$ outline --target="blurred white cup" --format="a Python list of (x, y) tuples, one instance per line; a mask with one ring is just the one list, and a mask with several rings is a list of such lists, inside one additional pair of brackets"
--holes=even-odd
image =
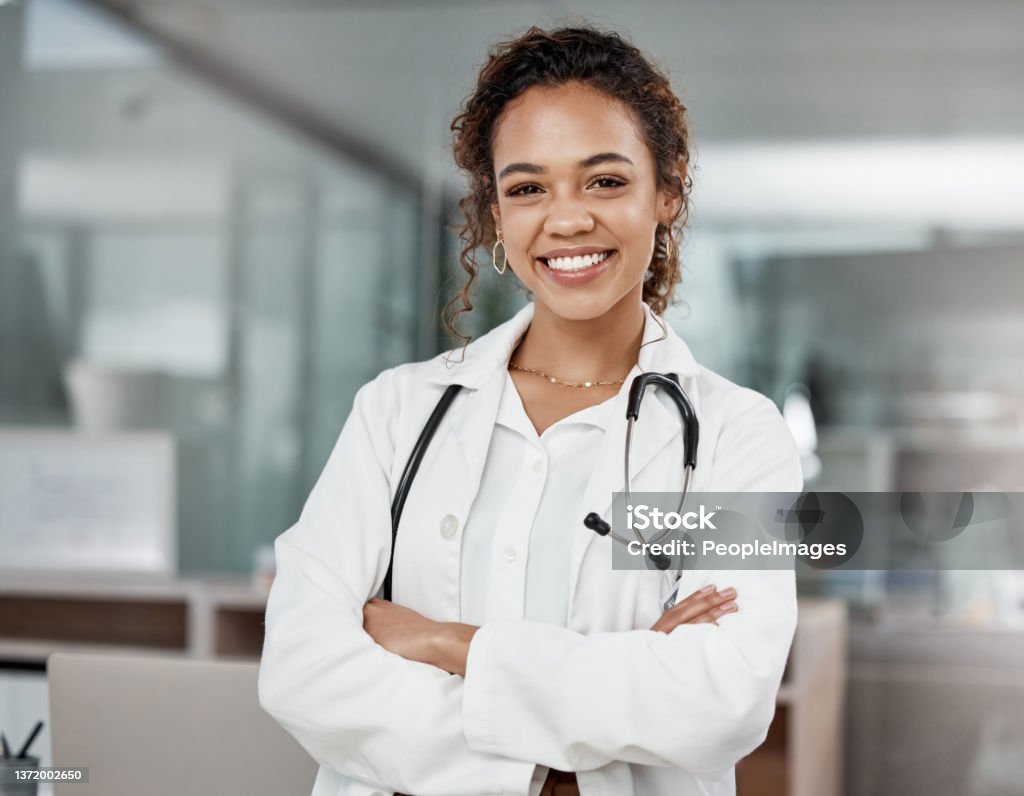
[(159, 427), (162, 423), (167, 380), (165, 373), (156, 370), (134, 369), (109, 366), (83, 360), (74, 360), (65, 367), (64, 376), (70, 399), (72, 417), (75, 426), (83, 430), (100, 431)]

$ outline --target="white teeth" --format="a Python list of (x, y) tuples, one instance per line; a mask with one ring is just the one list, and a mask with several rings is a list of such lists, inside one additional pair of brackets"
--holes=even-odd
[(547, 260), (547, 265), (554, 270), (567, 271), (571, 271), (578, 270), (589, 267), (601, 262), (609, 256), (611, 252), (607, 251), (602, 253), (590, 254), (584, 256), (551, 258)]

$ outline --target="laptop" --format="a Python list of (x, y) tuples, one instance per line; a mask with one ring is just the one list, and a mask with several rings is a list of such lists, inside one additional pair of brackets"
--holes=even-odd
[(186, 796), (190, 794), (244, 794), (248, 796), (309, 796), (319, 766), (258, 704), (257, 685), (258, 663), (203, 661), (147, 655), (55, 653), (48, 658), (48, 675), (53, 766), (87, 766), (89, 783), (55, 784), (54, 796)]

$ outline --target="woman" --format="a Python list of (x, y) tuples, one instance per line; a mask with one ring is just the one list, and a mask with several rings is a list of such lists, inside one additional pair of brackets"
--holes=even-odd
[[(322, 764), (314, 794), (338, 794), (733, 794), (735, 762), (761, 743), (767, 731), (796, 621), (793, 572), (684, 572), (678, 594), (691, 595), (663, 613), (662, 601), (676, 583), (674, 572), (612, 570), (611, 543), (581, 525), (586, 512), (609, 515), (613, 491), (620, 491), (628, 382), (641, 371), (676, 372), (700, 419), (698, 465), (690, 488), (699, 491), (798, 491), (803, 487), (797, 451), (773, 403), (704, 369), (659, 317), (680, 277), (673, 228), (686, 219), (689, 152), (684, 110), (663, 75), (619, 36), (580, 28), (530, 32), (495, 49), (453, 127), (456, 161), (470, 176), (462, 266), (476, 278), (475, 250), (491, 246), (496, 270), (524, 284), (534, 300), (513, 318), (455, 353), (385, 371), (360, 390), (338, 442), (297, 524), (276, 540), (277, 574), (268, 604), (260, 684), (261, 704)], [(632, 490), (680, 490), (683, 428), (675, 406), (656, 389), (648, 395), (632, 444)], [(373, 599), (386, 576), (391, 544), (389, 509), (396, 483), (428, 415), (450, 384), (463, 385), (427, 451), (405, 507), (394, 558), (394, 603)]]

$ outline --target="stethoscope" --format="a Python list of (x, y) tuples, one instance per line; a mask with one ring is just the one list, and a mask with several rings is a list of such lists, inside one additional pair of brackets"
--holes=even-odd
[[(682, 418), (684, 433), (684, 447), (683, 454), (684, 474), (683, 485), (677, 513), (681, 514), (688, 493), (691, 476), (696, 467), (696, 456), (699, 434), (699, 423), (691, 403), (679, 383), (677, 374), (641, 373), (631, 383), (626, 409), (627, 424), (624, 457), (624, 492), (627, 507), (632, 505), (630, 464), (632, 435), (635, 422), (639, 419), (640, 409), (647, 387), (652, 384), (661, 387), (675, 404)], [(585, 526), (602, 536), (610, 535), (612, 539), (626, 546), (632, 541), (612, 532), (610, 524), (595, 512), (591, 512), (582, 520)], [(667, 570), (671, 563), (670, 557), (652, 552), (648, 548), (647, 557), (659, 570)], [(652, 539), (645, 539), (638, 529), (632, 528), (637, 541), (641, 543), (656, 544), (672, 530), (666, 529)]]
[[(636, 376), (631, 383), (626, 410), (627, 424), (624, 454), (624, 489), (627, 506), (632, 504), (630, 466), (631, 445), (634, 425), (639, 418), (641, 405), (648, 386), (655, 385), (664, 390), (676, 406), (682, 419), (684, 436), (683, 464), (684, 468), (683, 488), (677, 512), (681, 514), (687, 495), (692, 474), (695, 469), (699, 434), (699, 425), (693, 406), (679, 383), (677, 374), (647, 373)], [(400, 519), (407, 496), (428, 446), (443, 418), (462, 385), (452, 384), (447, 387), (425, 424), (414, 446), (396, 489), (391, 508), (392, 542), (388, 568), (383, 585), (382, 596), (389, 601), (391, 597), (394, 553)], [(584, 525), (601, 536), (608, 536), (625, 546), (631, 541), (611, 531), (611, 525), (595, 512), (590, 512), (583, 520)], [(658, 570), (668, 570), (672, 560), (667, 556), (648, 551), (647, 557)], [(671, 531), (666, 530), (650, 540), (645, 539), (638, 529), (633, 528), (634, 534), (641, 543), (654, 544)], [(675, 599), (674, 591), (666, 603), (666, 608)]]

